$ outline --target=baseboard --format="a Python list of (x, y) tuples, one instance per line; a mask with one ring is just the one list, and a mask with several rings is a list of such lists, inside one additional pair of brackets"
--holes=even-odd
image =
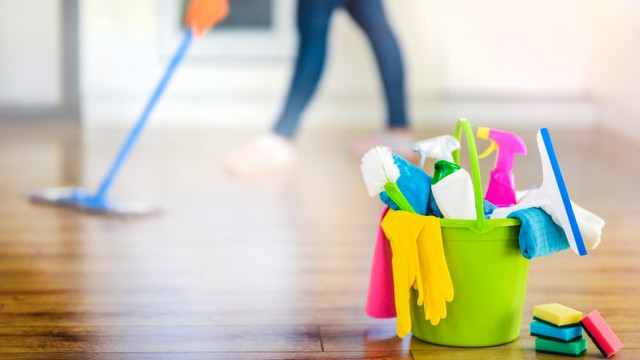
[[(555, 101), (537, 100), (449, 101), (443, 102), (424, 100), (412, 100), (410, 108), (411, 117), (414, 125), (418, 129), (441, 125), (461, 117), (467, 117), (477, 124), (481, 124), (485, 126), (504, 127), (519, 125), (569, 127), (579, 126), (590, 127), (598, 125), (597, 107), (588, 100), (569, 100)], [(276, 116), (280, 106), (278, 102), (256, 99), (237, 101), (227, 99), (219, 102), (198, 100), (172, 99), (160, 104), (152, 115), (153, 126), (168, 127), (217, 127), (268, 128)], [(314, 103), (304, 115), (305, 127), (316, 128), (378, 128), (384, 125), (385, 107), (378, 101), (337, 99), (329, 101), (323, 99)], [(133, 124), (138, 117), (144, 103), (126, 100), (85, 99), (83, 110), (83, 122), (85, 126), (124, 126)]]
[(640, 145), (640, 124), (638, 120), (640, 117), (640, 107), (636, 106), (636, 104), (624, 103), (622, 104), (610, 105), (606, 104), (601, 106), (600, 109), (599, 119), (603, 130), (615, 136), (630, 142), (637, 146)]

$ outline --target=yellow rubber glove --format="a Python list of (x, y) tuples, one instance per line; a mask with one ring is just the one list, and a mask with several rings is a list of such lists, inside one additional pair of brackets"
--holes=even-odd
[(420, 272), (420, 266), (418, 258), (417, 239), (424, 225), (422, 216), (404, 211), (389, 210), (381, 224), (382, 228), (390, 242), (392, 250), (392, 262), (394, 285), (394, 291), (397, 321), (397, 335), (402, 338), (411, 332), (410, 293), (412, 287), (418, 291), (417, 305), (422, 305), (424, 297), (423, 284)]
[(434, 326), (439, 324), (440, 320), (446, 318), (447, 314), (446, 309), (446, 302), (452, 302), (454, 295), (454, 291), (452, 282), (446, 261), (441, 233), (440, 219), (433, 216), (422, 217), (424, 220), (424, 226), (418, 237), (417, 242), (421, 276), (424, 281), (425, 301), (424, 300), (425, 318)]

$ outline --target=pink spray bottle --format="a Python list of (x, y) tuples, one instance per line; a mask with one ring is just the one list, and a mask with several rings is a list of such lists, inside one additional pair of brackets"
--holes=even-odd
[(485, 199), (490, 202), (499, 207), (507, 207), (516, 204), (515, 185), (514, 175), (512, 171), (515, 155), (518, 154), (527, 155), (527, 149), (522, 139), (515, 134), (510, 132), (483, 127), (479, 127), (477, 131), (478, 138), (491, 140), (491, 145), (479, 158), (481, 159), (488, 156), (495, 150), (497, 150), (496, 162), (494, 168), (491, 172), (490, 180)]

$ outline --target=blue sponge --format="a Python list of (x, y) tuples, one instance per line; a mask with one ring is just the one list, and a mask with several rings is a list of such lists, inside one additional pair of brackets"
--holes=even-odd
[(578, 324), (571, 326), (567, 326), (559, 327), (551, 325), (551, 324), (539, 321), (535, 321), (531, 322), (530, 327), (530, 331), (531, 335), (557, 340), (564, 341), (571, 341), (576, 339), (582, 337), (582, 327)]

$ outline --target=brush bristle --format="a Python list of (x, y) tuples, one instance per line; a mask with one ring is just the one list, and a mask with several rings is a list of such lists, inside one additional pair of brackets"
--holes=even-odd
[(361, 167), (363, 178), (369, 194), (372, 197), (380, 194), (384, 189), (385, 184), (390, 182), (395, 183), (400, 176), (400, 172), (398, 167), (395, 163), (390, 148), (382, 146), (377, 146), (368, 151), (362, 158)]

